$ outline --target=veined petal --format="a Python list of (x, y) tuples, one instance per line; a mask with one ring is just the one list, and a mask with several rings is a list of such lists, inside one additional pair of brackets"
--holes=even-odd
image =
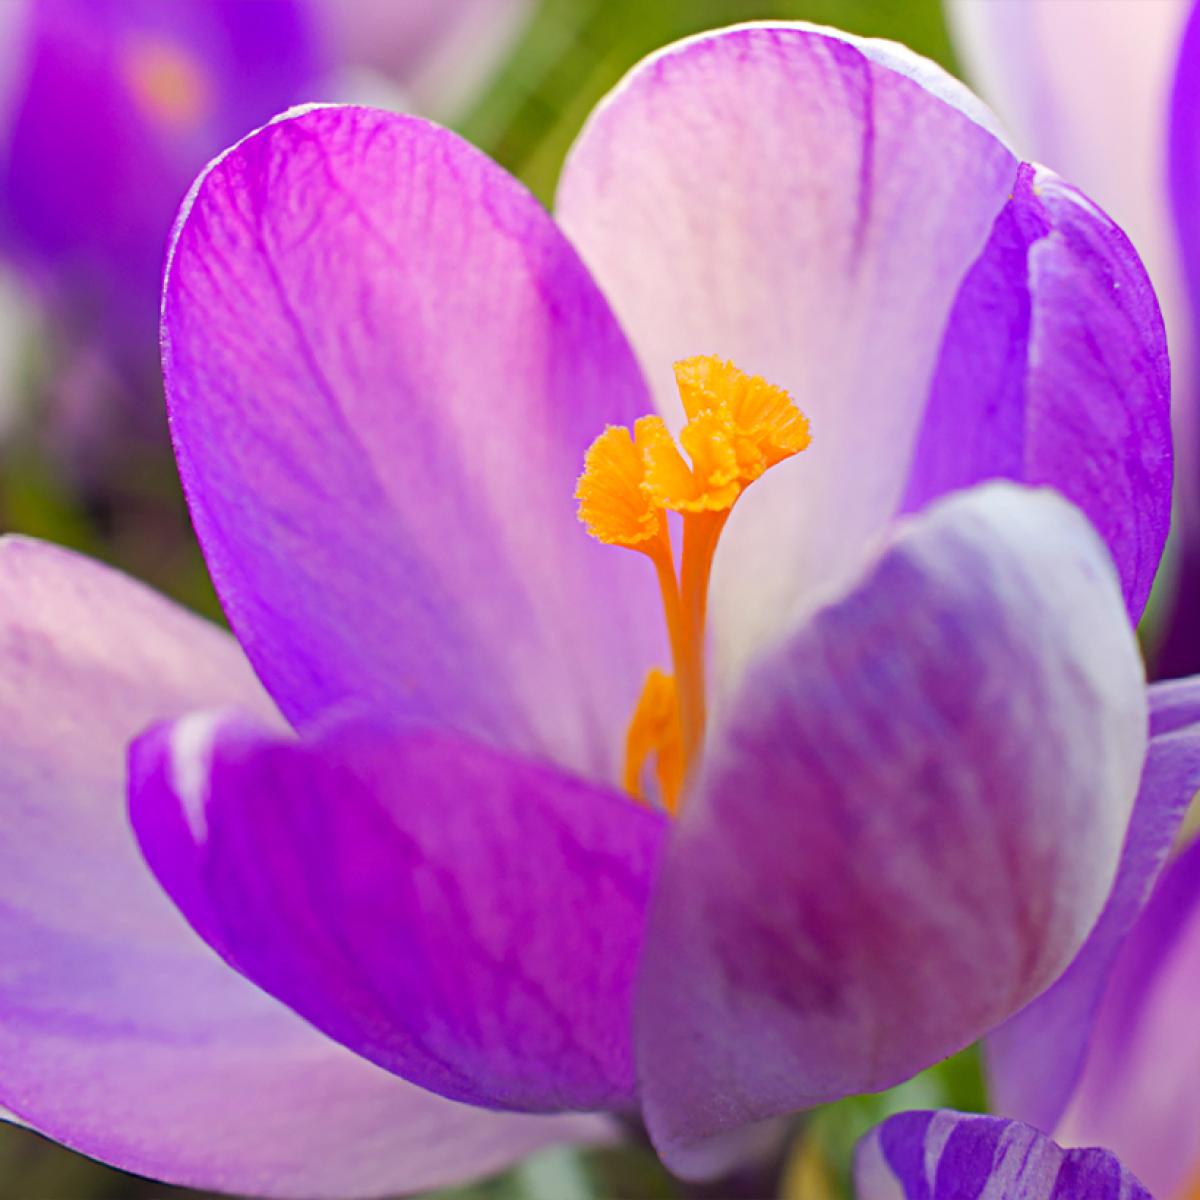
[(633, 342), (664, 415), (679, 424), (671, 364), (694, 355), (716, 354), (786, 390), (812, 421), (813, 448), (754, 485), (729, 523), (715, 567), (711, 612), (717, 673), (732, 681), (737, 667), (821, 594), (835, 594), (859, 567), (865, 542), (893, 515), (900, 501), (944, 326), (961, 280), (987, 240), (994, 221), (1012, 192), (1018, 162), (984, 123), (983, 106), (932, 64), (901, 48), (800, 25), (744, 26), (682, 42), (641, 63), (594, 113), (566, 163), (557, 201), (558, 217), (599, 280)]
[(284, 741), (237, 720), (200, 715), (151, 731), (135, 745), (131, 762), (131, 814), (148, 863), (196, 929), (234, 966), (335, 1039), (387, 1069), (448, 1097), (482, 1105), (538, 1111), (630, 1107), (634, 1101), (632, 1025), (633, 990), (647, 902), (666, 822), (664, 815), (556, 770), (439, 733), (391, 734), (358, 726), (337, 727), (312, 744)]
[(127, 1170), (190, 1185), (274, 1197), (340, 1197), (417, 1191), (488, 1173), (551, 1141), (602, 1137), (604, 1128), (588, 1121), (507, 1116), (463, 1108), (400, 1081), (338, 1046), (229, 969), (188, 928), (141, 860), (123, 805), (125, 743), (150, 720), (180, 714), (196, 704), (237, 704), (270, 720), (273, 709), (232, 638), (113, 571), (49, 545), (7, 538), (0, 545), (0, 801), (4, 834), (0, 839), (0, 1062), (0, 1106), (51, 1138)]
[(1200, 785), (1200, 680), (1188, 680), (1154, 685), (1150, 690), (1151, 737), (1138, 796), (1126, 837), (1117, 877), (1102, 916), (1075, 960), (1056, 983), (987, 1039), (986, 1054), (990, 1101), (996, 1111), (1044, 1129), (1055, 1129), (1078, 1082), (1095, 1018), (1114, 962), (1128, 933), (1138, 919), (1151, 889), (1178, 834), (1181, 821)]
[(913, 511), (936, 495), (992, 477), (1055, 487), (1084, 511), (1103, 536), (1118, 568), (1131, 618), (1136, 622), (1150, 593), (1169, 528), (1171, 499), (1170, 367), (1158, 305), (1143, 266), (1123, 233), (1085, 197), (1043, 168), (1021, 167), (1012, 197), (996, 221), (988, 245), (963, 282), (950, 317), (910, 473), (904, 508)]
[(1067, 1145), (1103, 1138), (1159, 1196), (1174, 1200), (1188, 1196), (1200, 1180), (1200, 1089), (1196, 1084), (1200, 1050), (1200, 1028), (1196, 1020), (1196, 998), (1200, 990), (1200, 843), (1193, 842), (1165, 871), (1150, 900), (1122, 948), (1094, 1025), (1083, 1072), (1071, 1103), (1055, 1133)]
[(966, 1197), (993, 1197), (1011, 1200), (1154, 1200), (1137, 1178), (1109, 1151), (1096, 1148), (1066, 1151), (1031, 1126), (993, 1116), (942, 1111), (934, 1112), (905, 1112), (889, 1118), (864, 1138), (856, 1151), (855, 1180), (858, 1200), (962, 1200)]
[(609, 778), (616, 777), (620, 737), (648, 664), (665, 658), (654, 579), (632, 555), (616, 555), (590, 540), (576, 519), (573, 492), (589, 444), (607, 423), (630, 424), (648, 405), (638, 367), (601, 294), (548, 216), (522, 186), (456, 136), (416, 119), (363, 108), (331, 107), (294, 112), (245, 139), (212, 165), (196, 184), (176, 227), (163, 298), (164, 369), (176, 446), (192, 514), (226, 611), (266, 685), (290, 719), (302, 722), (351, 701), (390, 720), (448, 726)]
[(991, 483), (938, 502), (903, 527), (848, 595), (822, 611), (752, 670), (728, 712), (716, 714), (702, 772), (668, 847), (651, 916), (638, 1009), (639, 1061), (647, 1122), (661, 1152), (677, 1172), (704, 1173), (709, 1139), (753, 1120), (893, 1084), (970, 1043), (1037, 995), (1065, 968), (1095, 923), (1112, 885), (1146, 749), (1146, 699), (1141, 663), (1110, 561), (1087, 519), (1056, 494)]

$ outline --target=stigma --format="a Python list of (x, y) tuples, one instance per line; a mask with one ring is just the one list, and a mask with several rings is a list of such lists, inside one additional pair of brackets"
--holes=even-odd
[[(808, 420), (785, 391), (715, 356), (699, 356), (675, 363), (674, 371), (686, 418), (677, 443), (659, 416), (642, 416), (631, 429), (610, 425), (588, 449), (576, 489), (579, 517), (591, 535), (603, 543), (640, 551), (652, 561), (659, 583), (672, 659), (671, 675), (656, 667), (649, 671), (626, 735), (623, 785), (635, 798), (650, 801), (646, 780), (652, 766), (659, 801), (671, 814), (678, 810), (685, 783), (701, 752), (706, 718), (704, 644), (709, 580), (719, 536), (737, 499), (764, 471), (807, 448), (811, 440)], [(682, 544), (677, 566), (667, 512), (681, 514)]]

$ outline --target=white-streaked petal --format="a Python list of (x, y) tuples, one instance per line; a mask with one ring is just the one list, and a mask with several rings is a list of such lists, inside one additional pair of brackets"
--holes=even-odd
[(623, 321), (664, 414), (679, 416), (670, 371), (674, 359), (717, 353), (787, 389), (812, 421), (813, 445), (805, 454), (775, 469), (748, 492), (726, 529), (714, 579), (712, 609), (718, 672), (726, 675), (795, 612), (843, 584), (860, 560), (864, 542), (892, 515), (898, 502), (946, 319), (958, 287), (1012, 189), (1017, 160), (982, 123), (984, 110), (934, 67), (899, 46), (858, 41), (805, 25), (753, 25), (699, 37), (669, 48), (638, 66), (593, 115), (569, 157), (559, 189), (556, 212)]
[(1084, 515), (1053, 492), (990, 483), (936, 502), (901, 528), (845, 596), (820, 611), (750, 670), (725, 720), (713, 723), (703, 769), (669, 843), (650, 920), (639, 1010), (643, 1103), (656, 1144), (676, 1171), (703, 1172), (712, 1162), (713, 1141), (749, 1122), (895, 1084), (968, 1044), (1029, 1002), (1064, 970), (1093, 926), (1112, 886), (1146, 746), (1146, 697), (1141, 662), (1108, 554)]

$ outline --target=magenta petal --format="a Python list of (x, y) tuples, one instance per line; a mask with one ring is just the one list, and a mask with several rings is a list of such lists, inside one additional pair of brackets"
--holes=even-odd
[(1074, 962), (1052, 987), (988, 1038), (986, 1050), (990, 1098), (996, 1111), (1044, 1129), (1055, 1129), (1078, 1081), (1093, 1024), (1115, 958), (1139, 914), (1178, 833), (1181, 820), (1200, 785), (1200, 680), (1155, 685), (1150, 689), (1151, 739), (1117, 877), (1103, 914)]
[(710, 1139), (748, 1122), (897, 1082), (977, 1039), (1043, 990), (1075, 955), (1097, 918), (1112, 885), (1146, 747), (1146, 702), (1141, 663), (1109, 558), (1087, 519), (1054, 493), (991, 484), (939, 501), (903, 527), (857, 585), (758, 664), (711, 735), (704, 770), (667, 850), (651, 916), (638, 1012), (639, 1060), (647, 1122), (661, 1152), (676, 1171), (699, 1175), (711, 1166)]
[(644, 563), (593, 542), (578, 521), (573, 493), (586, 448), (608, 422), (629, 423), (649, 406), (633, 354), (586, 270), (537, 201), (501, 169), (456, 136), (416, 119), (363, 108), (329, 107), (293, 113), (247, 138), (211, 166), (198, 182), (176, 228), (163, 305), (164, 369), (177, 451), (194, 518), (222, 601), (253, 663), (286, 714), (299, 723), (349, 701), (392, 720), (449, 726), (611, 779), (621, 731), (663, 640), (654, 580)]
[(200, 715), (149, 732), (132, 751), (132, 818), (149, 864), (194, 926), (230, 963), (332, 1037), (391, 1071), (455, 1100), (524, 1110), (623, 1107), (633, 1103), (632, 994), (646, 906), (666, 819), (628, 798), (447, 734), (394, 735), (343, 726), (313, 744), (283, 741), (234, 719)]
[(855, 1179), (857, 1200), (1112, 1200), (1153, 1200), (1150, 1193), (1109, 1150), (1094, 1148), (1066, 1151), (1031, 1126), (989, 1115), (942, 1112), (906, 1112), (890, 1117), (863, 1139), (856, 1154)]
[(936, 495), (992, 477), (1054, 487), (1078, 505), (1101, 532), (1117, 565), (1132, 620), (1138, 620), (1149, 594), (1169, 528), (1172, 478), (1169, 363), (1161, 316), (1146, 272), (1125, 235), (1088, 200), (1044, 168), (1022, 166), (1011, 199), (997, 219), (989, 243), (963, 283), (951, 313), (909, 477), (905, 507), (912, 511)]
[(590, 1121), (519, 1117), (471, 1110), (417, 1089), (344, 1050), (225, 966), (190, 930), (144, 865), (122, 804), (126, 742), (150, 720), (180, 714), (197, 704), (238, 704), (269, 719), (273, 710), (232, 638), (115, 572), (50, 545), (7, 538), (0, 545), (0, 799), (0, 932), (0, 1108), (74, 1149), (126, 1169), (180, 1183), (258, 1196), (315, 1198), (384, 1195), (435, 1187), (488, 1173), (553, 1140), (604, 1137), (604, 1128)]

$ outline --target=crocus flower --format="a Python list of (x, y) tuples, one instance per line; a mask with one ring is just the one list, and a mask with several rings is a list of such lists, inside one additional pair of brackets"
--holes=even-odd
[[(122, 433), (140, 410), (143, 429), (162, 409), (153, 396), (157, 306), (162, 262), (171, 221), (192, 178), (214, 154), (291, 103), (331, 98), (332, 74), (367, 59), (421, 101), (438, 105), (437, 83), (452, 58), (457, 95), (464, 96), (489, 67), (500, 26), (512, 29), (523, 8), (512, 0), (462, 0), (434, 5), (421, 0), (347, 4), (302, 0), (39, 0), (4, 5), (5, 62), (3, 151), (0, 155), (0, 227), (5, 255), (52, 313), (55, 404), (52, 413), (67, 442), (83, 450), (107, 423)], [(134, 413), (116, 408), (122, 394), (134, 405)]]
[(1065, 174), (1108, 210), (1127, 232), (1145, 262), (1163, 306), (1173, 367), (1175, 442), (1178, 451), (1176, 545), (1157, 661), (1160, 674), (1177, 677), (1200, 669), (1200, 358), (1200, 17), (1192, 0), (1127, 3), (1122, 0), (1026, 0), (1018, 4), (985, 0), (948, 0), (946, 7), (956, 45), (971, 76), (1011, 130), (1019, 149)]
[(963, 1197), (987, 1196), (1010, 1200), (1153, 1200), (1149, 1191), (1110, 1151), (1096, 1148), (1065, 1150), (1030, 1126), (992, 1116), (966, 1115), (945, 1110), (936, 1112), (906, 1112), (889, 1118), (860, 1143), (856, 1164), (857, 1200), (958, 1200)]
[[(163, 295), (164, 372), (177, 453), (194, 520), (233, 628), (271, 701), (256, 690), (228, 641), (104, 572), (38, 544), (14, 543), (2, 626), (9, 638), (4, 763), (15, 869), (0, 870), (0, 935), (24, 970), (0, 981), (0, 1105), (75, 1146), (157, 1175), (289, 1195), (316, 1154), (330, 1195), (353, 1169), (395, 1189), (402, 1151), (370, 1147), (378, 1115), (349, 1081), (314, 1077), (252, 1100), (275, 1041), (255, 1038), (245, 1008), (409, 1105), (431, 1092), (418, 1164), (459, 1156), (436, 1123), (486, 1107), (470, 1128), (500, 1144), (597, 1133), (534, 1116), (574, 1110), (640, 1112), (668, 1165), (692, 1176), (718, 1169), (749, 1122), (896, 1081), (977, 1038), (1049, 986), (1095, 926), (1146, 805), (1134, 806), (1147, 748), (1147, 697), (1133, 634), (1166, 536), (1170, 478), (1166, 358), (1154, 294), (1122, 233), (1072, 186), (1015, 158), (970, 93), (903, 48), (801, 26), (749, 26), (680, 43), (641, 65), (593, 116), (564, 168), (556, 224), (519, 184), (456, 136), (420, 120), (353, 106), (296, 110), (244, 139), (200, 176), (175, 227)], [(130, 751), (129, 803), (144, 872), (113, 795), (120, 744), (157, 716)], [(341, 1120), (308, 1145), (309, 1122), (331, 1111)], [(165, 910), (165, 891), (201, 938)]]

